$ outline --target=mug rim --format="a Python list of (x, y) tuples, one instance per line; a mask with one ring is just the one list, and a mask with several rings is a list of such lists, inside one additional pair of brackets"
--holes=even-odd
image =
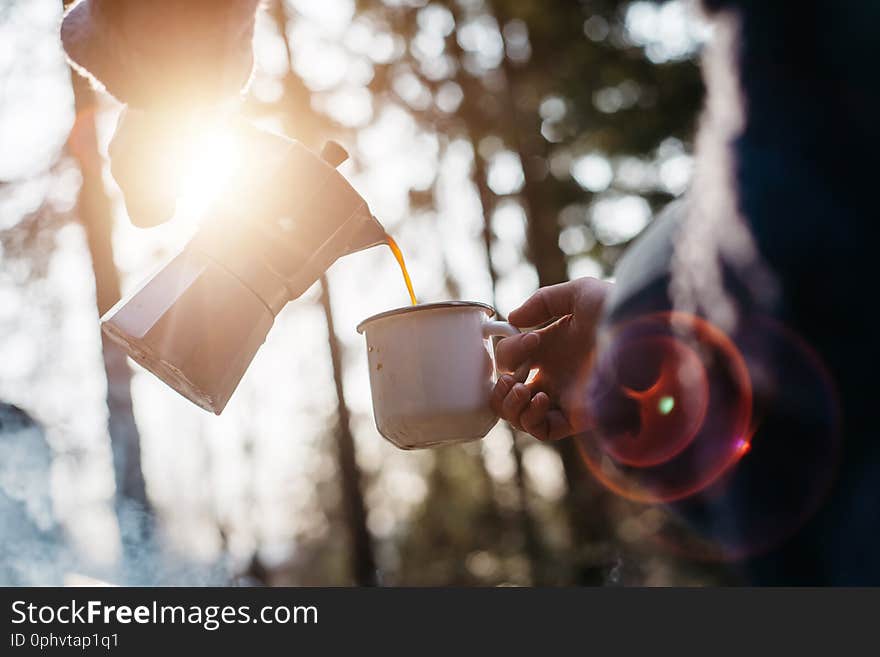
[(415, 312), (453, 307), (470, 307), (482, 309), (490, 318), (496, 314), (496, 310), (490, 305), (482, 302), (464, 301), (446, 301), (423, 304), (412, 305), (386, 311), (371, 316), (363, 320), (357, 325), (356, 329), (358, 333), (363, 333), (366, 325), (380, 319), (384, 319), (393, 316)]

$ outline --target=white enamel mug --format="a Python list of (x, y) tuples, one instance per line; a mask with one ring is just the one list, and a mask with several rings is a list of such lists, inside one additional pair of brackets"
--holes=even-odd
[(485, 436), (498, 420), (488, 404), (496, 376), (487, 341), (494, 336), (511, 336), (520, 332), (507, 322), (491, 321), (496, 312), (492, 307), (482, 303), (454, 301), (413, 306), (380, 313), (361, 322), (357, 328), (366, 338), (374, 415), (377, 428), (384, 437), (401, 449), (416, 449), (479, 439)]

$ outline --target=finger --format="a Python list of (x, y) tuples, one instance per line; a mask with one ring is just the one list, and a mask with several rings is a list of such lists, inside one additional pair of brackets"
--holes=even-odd
[(490, 399), (490, 405), (494, 413), (499, 416), (502, 416), (502, 405), (504, 400), (510, 392), (516, 381), (513, 376), (505, 374), (499, 377), (494, 386)]
[(571, 425), (563, 413), (557, 409), (552, 409), (548, 411), (546, 419), (547, 423), (547, 436), (544, 440), (554, 441), (574, 435), (576, 432)]
[(546, 440), (548, 431), (547, 414), (550, 409), (550, 400), (547, 394), (543, 392), (538, 392), (531, 400), (527, 407), (520, 416), (519, 422), (524, 430), (539, 440)]
[(515, 383), (509, 393), (504, 399), (502, 403), (500, 416), (518, 428), (519, 426), (519, 418), (530, 402), (531, 396), (526, 386), (521, 383)]
[(577, 306), (579, 314), (597, 316), (603, 304), (610, 284), (595, 278), (585, 277), (568, 282), (542, 288), (518, 308), (510, 313), (509, 320), (512, 324), (520, 328), (538, 325), (559, 317), (572, 314)]
[(512, 372), (528, 361), (534, 353), (540, 343), (540, 337), (537, 333), (531, 332), (505, 338), (499, 341), (495, 351), (497, 368), (501, 371)]
[(573, 281), (541, 288), (519, 307), (510, 313), (508, 319), (514, 326), (521, 327), (536, 326), (557, 317), (569, 314), (573, 311), (576, 291), (576, 281)]

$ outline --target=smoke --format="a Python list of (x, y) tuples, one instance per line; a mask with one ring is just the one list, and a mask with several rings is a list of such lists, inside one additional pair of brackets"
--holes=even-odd
[(60, 584), (71, 562), (71, 556), (65, 547), (62, 533), (53, 519), (49, 482), (52, 454), (40, 428), (25, 412), (14, 406), (0, 403), (0, 586), (43, 586)]
[[(123, 499), (116, 503), (121, 558), (110, 567), (97, 566), (74, 548), (53, 512), (50, 488), (50, 477), (53, 455), (42, 429), (29, 415), (17, 407), (0, 402), (0, 586), (58, 586), (91, 579), (123, 585), (160, 586), (228, 586), (231, 580), (229, 563), (223, 559), (207, 563), (195, 563), (170, 549), (162, 542), (155, 518), (136, 501)], [(78, 522), (75, 517), (66, 520), (71, 523)], [(95, 540), (113, 540), (111, 536)]]
[(746, 106), (737, 73), (736, 56), (740, 30), (740, 19), (731, 11), (714, 17), (714, 38), (703, 58), (704, 76), (707, 89), (707, 99), (696, 141), (695, 171), (691, 191), (686, 198), (685, 219), (673, 256), (670, 294), (674, 309), (689, 314), (700, 314), (729, 334), (734, 330), (739, 319), (738, 303), (725, 287), (725, 268), (729, 268), (746, 287), (751, 298), (762, 306), (770, 306), (779, 294), (777, 281), (761, 258), (749, 228), (739, 209), (733, 148), (735, 140), (741, 135), (745, 125)]
[(116, 509), (122, 553), (118, 565), (106, 576), (116, 583), (127, 586), (228, 586), (231, 582), (230, 565), (225, 557), (208, 563), (198, 563), (170, 549), (162, 538), (155, 518), (152, 513), (145, 511), (142, 505), (134, 500), (122, 499), (117, 502)]

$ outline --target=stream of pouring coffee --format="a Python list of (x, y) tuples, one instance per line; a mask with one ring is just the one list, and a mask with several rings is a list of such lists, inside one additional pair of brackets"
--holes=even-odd
[(399, 265), (407, 288), (412, 305), (417, 305), (417, 299), (415, 295), (411, 279), (407, 270), (402, 252), (396, 242), (391, 236), (386, 234), (386, 239), (387, 243)]

